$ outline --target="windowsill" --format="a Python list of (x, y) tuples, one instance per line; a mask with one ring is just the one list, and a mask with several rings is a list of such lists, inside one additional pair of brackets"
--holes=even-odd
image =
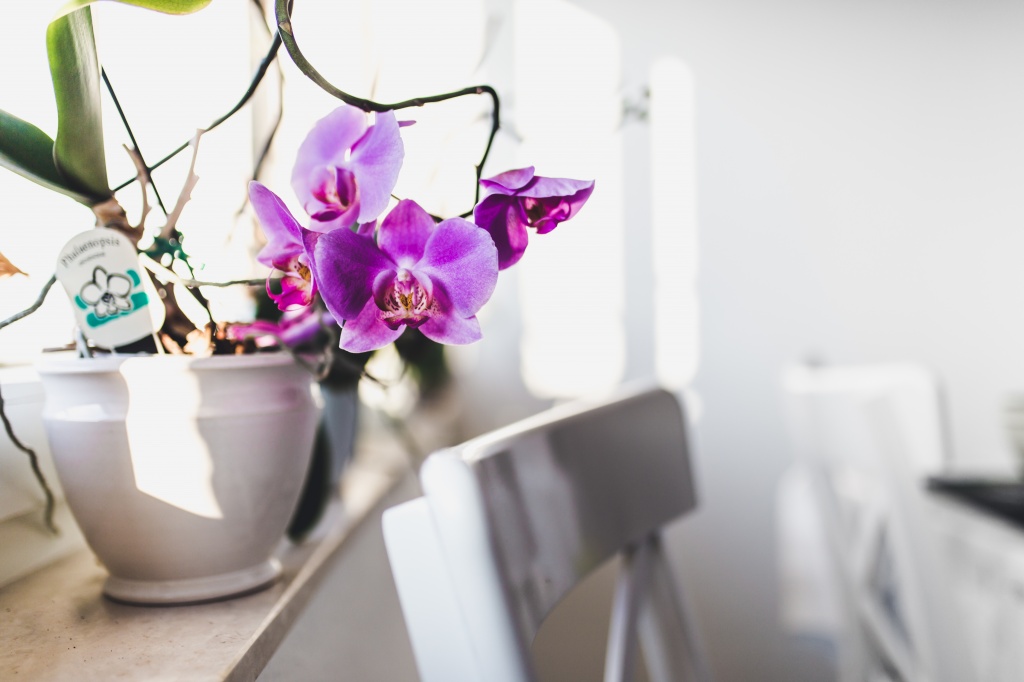
[(332, 506), (311, 539), (300, 545), (284, 545), (278, 556), (284, 569), (282, 578), (272, 587), (251, 595), (203, 605), (164, 607), (143, 607), (118, 604), (100, 596), (105, 572), (88, 549), (80, 550), (0, 590), (0, 679), (51, 680), (172, 679), (205, 680), (254, 680), (313, 595), (334, 559), (344, 551), (346, 540), (410, 471), (407, 460), (391, 446), (374, 451), (364, 446), (344, 477), (342, 503)]

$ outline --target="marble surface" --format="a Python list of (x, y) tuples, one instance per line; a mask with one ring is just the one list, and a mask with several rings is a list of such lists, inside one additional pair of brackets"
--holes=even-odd
[(257, 677), (317, 589), (331, 565), (345, 549), (347, 540), (396, 485), (413, 474), (408, 463), (394, 447), (363, 450), (344, 478), (342, 498), (345, 504), (334, 504), (311, 538), (298, 547), (284, 542), (278, 554), (284, 569), (282, 579), (264, 591), (224, 601), (192, 606), (146, 607), (117, 604), (100, 595), (106, 572), (88, 550), (81, 550), (0, 590), (0, 680), (63, 681), (151, 680), (156, 681), (252, 680)]

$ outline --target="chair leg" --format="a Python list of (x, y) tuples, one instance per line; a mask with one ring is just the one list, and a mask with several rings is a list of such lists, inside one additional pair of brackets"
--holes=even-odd
[(653, 682), (713, 682), (696, 625), (681, 593), (676, 588), (675, 582), (662, 548), (660, 535), (652, 535), (645, 544), (650, 563), (650, 588), (647, 592), (638, 623), (638, 629), (649, 679)]
[(651, 558), (652, 545), (648, 540), (627, 550), (623, 554), (622, 563), (615, 587), (605, 664), (604, 678), (605, 682), (630, 682), (633, 677), (636, 661), (638, 619), (650, 579), (652, 564)]

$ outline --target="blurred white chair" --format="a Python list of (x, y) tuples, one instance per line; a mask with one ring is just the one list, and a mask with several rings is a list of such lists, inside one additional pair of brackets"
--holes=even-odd
[(383, 519), (386, 546), (421, 678), (425, 682), (526, 682), (537, 678), (529, 647), (551, 608), (590, 572), (619, 552), (625, 555), (615, 591), (605, 668), (605, 680), (630, 680), (636, 664), (636, 644), (639, 638), (651, 682), (710, 680), (693, 627), (679, 598), (661, 548), (660, 527), (694, 509), (696, 503), (682, 410), (673, 394), (654, 389), (595, 405), (566, 405), (428, 457), (419, 474), (425, 496), (386, 511)]
[(827, 533), (845, 608), (842, 639), (839, 643), (839, 679), (843, 682), (969, 682), (970, 677), (965, 645), (958, 633), (953, 604), (937, 552), (934, 533), (924, 516), (925, 477), (940, 472), (945, 463), (943, 420), (937, 381), (928, 371), (913, 365), (881, 365), (866, 367), (796, 367), (785, 372), (784, 383), (799, 460), (808, 471)]

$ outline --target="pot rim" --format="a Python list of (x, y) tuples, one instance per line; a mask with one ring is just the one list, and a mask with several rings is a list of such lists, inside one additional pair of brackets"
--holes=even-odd
[(282, 351), (234, 355), (216, 355), (204, 357), (165, 354), (161, 355), (145, 354), (108, 355), (83, 359), (71, 353), (61, 353), (44, 356), (35, 363), (35, 369), (40, 375), (55, 374), (84, 374), (120, 371), (125, 364), (159, 363), (169, 370), (231, 370), (249, 368), (267, 368), (298, 364), (290, 353)]

